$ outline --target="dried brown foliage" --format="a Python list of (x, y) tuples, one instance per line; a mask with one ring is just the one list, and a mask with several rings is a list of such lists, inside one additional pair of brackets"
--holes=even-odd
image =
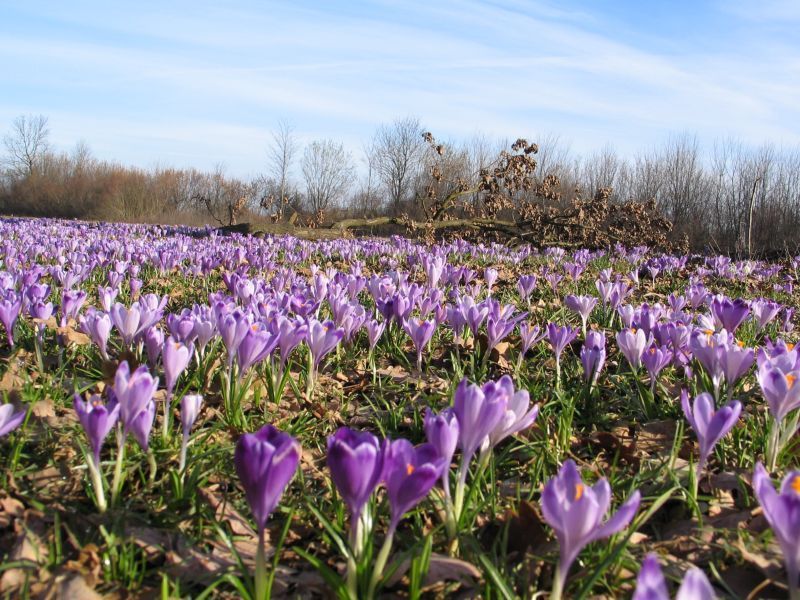
[[(557, 175), (549, 174), (540, 178), (536, 174), (538, 146), (520, 138), (507, 150), (503, 150), (491, 166), (480, 171), (477, 181), (467, 181), (464, 177), (447, 180), (447, 149), (429, 133), (424, 133), (432, 160), (429, 168), (430, 182), (417, 200), (426, 221), (417, 223), (405, 216), (397, 221), (406, 224), (410, 234), (430, 240), (450, 236), (510, 243), (525, 242), (540, 246), (551, 245), (594, 248), (607, 247), (619, 241), (628, 245), (645, 245), (666, 250), (687, 250), (688, 243), (685, 238), (676, 243), (669, 235), (674, 226), (657, 208), (654, 200), (642, 201), (612, 202), (613, 189), (606, 187), (598, 189), (591, 199), (582, 199), (578, 190), (566, 204), (561, 196), (563, 187)], [(477, 204), (469, 199), (479, 198)]]

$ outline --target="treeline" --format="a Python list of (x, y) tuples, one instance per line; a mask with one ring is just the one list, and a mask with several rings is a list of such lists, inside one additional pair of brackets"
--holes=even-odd
[[(249, 220), (294, 221), (308, 226), (350, 217), (402, 216), (422, 221), (444, 217), (430, 208), (446, 198), (457, 198), (445, 218), (466, 215), (486, 217), (487, 188), (480, 183), (500, 172), (510, 143), (479, 136), (459, 142), (436, 142), (415, 118), (403, 118), (379, 128), (357, 159), (335, 140), (315, 140), (302, 147), (290, 125), (281, 122), (267, 144), (268, 156), (262, 173), (247, 180), (228, 175), (221, 166), (208, 173), (194, 169), (156, 168), (145, 170), (97, 159), (82, 142), (69, 152), (52, 150), (46, 117), (18, 117), (5, 137), (0, 182), (0, 213), (102, 220), (226, 225)], [(609, 148), (578, 158), (556, 137), (548, 137), (526, 147), (531, 154), (523, 177), (531, 180), (506, 191), (510, 203), (536, 203), (559, 208), (578, 198), (601, 196), (615, 202), (654, 200), (658, 209), (674, 223), (673, 236), (687, 236), (692, 249), (740, 255), (797, 251), (800, 222), (800, 149), (765, 145), (754, 148), (731, 139), (703, 148), (691, 135), (673, 136), (660, 147), (625, 159)]]

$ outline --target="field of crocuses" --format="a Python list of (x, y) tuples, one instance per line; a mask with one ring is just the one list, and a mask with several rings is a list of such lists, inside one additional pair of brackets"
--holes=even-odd
[(650, 253), (647, 248), (566, 251), (448, 243), (428, 247), (399, 238), (304, 242), (291, 237), (222, 237), (210, 230), (9, 219), (0, 221), (0, 390), (0, 596), (14, 598), (240, 598), (295, 597), (672, 598), (800, 598), (800, 484), (798, 431), (800, 357), (793, 343), (799, 258), (773, 263)]

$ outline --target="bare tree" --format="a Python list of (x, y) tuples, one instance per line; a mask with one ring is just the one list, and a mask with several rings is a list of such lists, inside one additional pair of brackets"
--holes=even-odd
[(312, 212), (318, 216), (345, 195), (354, 181), (355, 175), (355, 168), (351, 157), (342, 144), (329, 140), (313, 141), (305, 150), (302, 163), (302, 172), (306, 189), (306, 199)]
[(380, 126), (372, 140), (372, 151), (375, 157), (375, 166), (378, 176), (386, 187), (389, 203), (392, 211), (399, 212), (401, 203), (411, 195), (416, 177), (421, 168), (426, 147), (422, 137), (423, 131), (418, 117), (407, 117), (395, 121), (390, 125)]
[(250, 183), (226, 176), (224, 166), (217, 165), (213, 173), (206, 175), (200, 174), (198, 180), (194, 185), (195, 189), (192, 199), (195, 206), (204, 208), (213, 219), (221, 225), (235, 225), (245, 208), (253, 203), (255, 186)]
[(293, 195), (290, 186), (291, 169), (298, 147), (297, 141), (294, 135), (294, 128), (286, 121), (282, 120), (278, 122), (278, 127), (272, 134), (272, 141), (268, 149), (268, 162), (270, 175), (275, 184), (269, 187), (275, 188), (261, 198), (261, 207), (273, 214), (276, 220), (282, 220), (285, 208)]
[(28, 176), (33, 175), (49, 146), (48, 141), (49, 131), (47, 118), (43, 115), (18, 116), (13, 122), (11, 132), (4, 136), (3, 142), (8, 154), (5, 160), (9, 169), (19, 176)]

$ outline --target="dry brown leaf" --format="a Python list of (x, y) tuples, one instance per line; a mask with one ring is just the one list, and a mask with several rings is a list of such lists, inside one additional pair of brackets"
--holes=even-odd
[(28, 510), (25, 514), (24, 522), (19, 520), (14, 524), (17, 536), (13, 546), (7, 557), (7, 562), (15, 562), (27, 565), (30, 568), (13, 568), (5, 570), (0, 577), (0, 592), (6, 592), (17, 589), (25, 583), (27, 577), (33, 574), (40, 582), (46, 575), (46, 570), (39, 574), (39, 567), (45, 564), (48, 556), (48, 546), (43, 539), (46, 531), (46, 526), (39, 513)]
[(97, 593), (82, 575), (73, 573), (71, 574), (64, 574), (55, 578), (49, 589), (43, 596), (48, 600), (102, 600), (103, 596)]
[(84, 346), (91, 345), (92, 341), (90, 337), (84, 333), (80, 332), (69, 326), (57, 328), (57, 333), (65, 345), (66, 346)]
[[(428, 586), (444, 581), (454, 581), (466, 586), (473, 587), (482, 577), (481, 572), (472, 564), (463, 560), (433, 553), (430, 558), (429, 568), (424, 580), (424, 585)], [(408, 570), (411, 564), (409, 559), (404, 559), (387, 583), (390, 588), (400, 582)]]
[(20, 518), (24, 512), (24, 507), (23, 503), (16, 499), (11, 497), (0, 498), (0, 528), (4, 528), (9, 526), (15, 518)]

